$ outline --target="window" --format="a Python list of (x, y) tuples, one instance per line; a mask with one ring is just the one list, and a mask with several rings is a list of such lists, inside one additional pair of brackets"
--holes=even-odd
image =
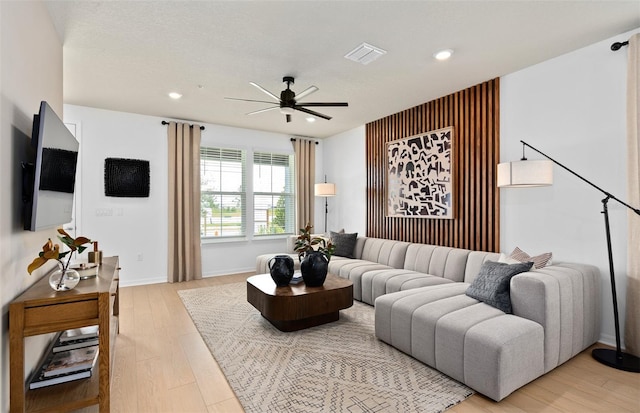
[(294, 203), (293, 155), (258, 152), (254, 152), (253, 157), (253, 189), (254, 211), (254, 235), (282, 234), (293, 234), (295, 214)]
[[(246, 237), (279, 234), (293, 234), (295, 224), (294, 168), (294, 154), (283, 154), (236, 149), (209, 147), (201, 147), (200, 152), (201, 182), (201, 238)], [(247, 159), (253, 159), (252, 164), (247, 165)]]
[(201, 237), (225, 237), (244, 236), (246, 232), (246, 155), (244, 150), (217, 148), (210, 148), (202, 147), (200, 151), (201, 185)]

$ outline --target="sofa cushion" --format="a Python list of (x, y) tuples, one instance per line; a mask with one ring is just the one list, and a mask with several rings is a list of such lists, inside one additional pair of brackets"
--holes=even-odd
[(448, 313), (439, 318), (435, 326), (434, 336), (435, 344), (435, 366), (438, 370), (459, 381), (464, 382), (464, 363), (465, 365), (464, 350), (465, 339), (470, 329), (485, 321), (497, 317), (504, 316), (503, 312), (489, 305), (482, 303), (476, 303)]
[(354, 258), (354, 251), (356, 243), (357, 237), (357, 233), (339, 233), (331, 231), (330, 236), (331, 241), (335, 246), (335, 250), (334, 255), (349, 258)]
[(471, 284), (477, 276), (483, 263), (489, 261), (498, 261), (500, 254), (498, 253), (475, 251), (471, 251), (467, 258), (467, 262), (465, 267), (464, 282)]
[(381, 340), (408, 354), (412, 355), (411, 340), (412, 318), (415, 311), (426, 304), (454, 296), (463, 294), (468, 285), (463, 283), (448, 283), (432, 286), (400, 291), (378, 297), (375, 301), (375, 315), (374, 319), (376, 336)]
[(448, 280), (462, 282), (464, 277), (467, 258), (470, 252), (469, 250), (463, 249), (422, 244), (410, 244), (407, 248), (403, 269), (414, 271), (448, 279)]
[(363, 274), (364, 274), (370, 271), (387, 270), (392, 270), (392, 268), (388, 266), (374, 262), (364, 260), (350, 259), (339, 257), (335, 257), (338, 259), (329, 261), (329, 272), (342, 278), (349, 279), (353, 284), (353, 298), (359, 301), (362, 301), (362, 294), (361, 281)]
[(404, 264), (407, 248), (411, 244), (406, 242), (375, 238), (366, 237), (361, 254), (361, 259), (386, 265), (398, 269), (402, 269)]
[(512, 277), (520, 273), (528, 271), (533, 266), (532, 262), (513, 264), (508, 264), (491, 261), (487, 261), (481, 267), (479, 274), (467, 290), (466, 295), (484, 302), (507, 313), (512, 313), (510, 297), (510, 282)]
[(512, 315), (504, 315), (491, 318), (475, 325), (465, 333), (463, 354), (457, 357), (464, 360), (464, 382), (474, 389), (496, 401), (500, 401), (514, 391), (540, 376), (544, 373), (544, 332), (542, 327), (533, 321)]
[(386, 294), (386, 282), (390, 279), (401, 274), (409, 273), (411, 271), (395, 269), (390, 269), (386, 270), (379, 270), (369, 271), (363, 274), (361, 281), (362, 295), (362, 301), (370, 305), (374, 305), (375, 299), (379, 296)]
[[(387, 294), (399, 291), (428, 286), (433, 285), (452, 283), (450, 280), (435, 276), (404, 270), (404, 272), (386, 280), (382, 279), (376, 283), (373, 288), (374, 294), (379, 295)], [(384, 285), (379, 283), (384, 280)]]

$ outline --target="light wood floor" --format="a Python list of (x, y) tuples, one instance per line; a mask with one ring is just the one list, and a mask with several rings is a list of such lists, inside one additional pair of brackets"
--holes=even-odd
[[(120, 334), (117, 339), (111, 391), (111, 411), (124, 413), (143, 412), (243, 412), (240, 405), (222, 373), (193, 324), (176, 291), (245, 280), (250, 274), (210, 278), (181, 284), (160, 284), (121, 288), (120, 313)], [(483, 412), (640, 412), (640, 375), (615, 370), (599, 364), (591, 358), (589, 349), (568, 362), (517, 391), (499, 403), (476, 394), (448, 411), (452, 413)]]

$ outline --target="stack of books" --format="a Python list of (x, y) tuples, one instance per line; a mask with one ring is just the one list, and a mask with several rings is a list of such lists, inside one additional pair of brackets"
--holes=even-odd
[(94, 368), (98, 357), (98, 329), (96, 325), (84, 328), (69, 330), (58, 333), (50, 350), (34, 373), (29, 383), (29, 389), (35, 389), (52, 385), (91, 377)]
[(91, 346), (99, 344), (98, 329), (98, 325), (93, 325), (95, 326), (84, 327), (76, 329), (68, 330), (58, 333), (53, 348), (53, 353)]
[(72, 263), (71, 268), (75, 270), (79, 273), (81, 281), (82, 280), (94, 277), (97, 275), (97, 264), (93, 263), (78, 263), (73, 265)]
[(300, 271), (296, 271), (293, 276), (290, 282), (290, 284), (297, 284), (303, 281), (302, 275)]

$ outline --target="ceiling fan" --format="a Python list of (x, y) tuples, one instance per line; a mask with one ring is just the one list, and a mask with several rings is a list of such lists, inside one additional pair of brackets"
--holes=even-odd
[(308, 109), (306, 107), (344, 107), (348, 106), (348, 102), (311, 102), (303, 103), (298, 101), (319, 90), (316, 86), (311, 86), (303, 91), (296, 95), (294, 91), (289, 88), (294, 82), (294, 78), (290, 76), (284, 76), (283, 81), (287, 85), (286, 89), (281, 92), (279, 97), (261, 86), (254, 82), (250, 82), (250, 84), (269, 96), (276, 102), (226, 97), (227, 100), (233, 100), (264, 103), (275, 104), (274, 106), (250, 112), (246, 115), (252, 115), (280, 108), (281, 113), (285, 114), (286, 118), (286, 122), (291, 122), (291, 115), (295, 110), (328, 120), (331, 120), (330, 116)]

